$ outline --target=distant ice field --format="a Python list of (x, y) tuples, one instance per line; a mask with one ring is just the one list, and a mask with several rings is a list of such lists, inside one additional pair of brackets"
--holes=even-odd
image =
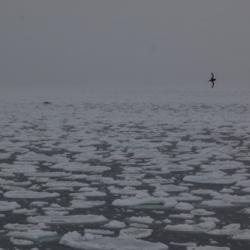
[(98, 250), (111, 250), (117, 249), (126, 250), (250, 250), (250, 109), (245, 93), (232, 95), (209, 91), (205, 92), (187, 93), (183, 92), (168, 93), (164, 101), (163, 94), (158, 98), (154, 97), (154, 93), (140, 99), (120, 99), (116, 95), (107, 99), (86, 98), (74, 100), (61, 100), (55, 99), (12, 101), (1, 101), (0, 113), (0, 249), (40, 249), (66, 250), (71, 249)]

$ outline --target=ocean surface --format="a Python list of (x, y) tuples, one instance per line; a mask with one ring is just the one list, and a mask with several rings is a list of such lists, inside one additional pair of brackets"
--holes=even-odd
[(152, 92), (142, 93), (138, 91), (125, 94), (119, 93), (94, 95), (90, 93), (74, 98), (45, 98), (1, 100), (0, 113), (0, 249), (64, 250), (68, 249), (141, 250), (245, 250), (250, 249), (250, 119), (249, 93), (243, 92), (209, 91), (196, 92), (178, 91)]

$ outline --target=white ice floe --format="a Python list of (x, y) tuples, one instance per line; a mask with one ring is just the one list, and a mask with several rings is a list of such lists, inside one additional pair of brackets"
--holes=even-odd
[(44, 207), (48, 205), (48, 202), (46, 201), (34, 201), (29, 204), (33, 207), (34, 207), (41, 208), (39, 207)]
[(111, 194), (118, 195), (137, 195), (140, 191), (140, 193), (147, 194), (147, 191), (138, 190), (134, 187), (129, 186), (122, 188), (118, 188), (113, 186), (109, 186), (108, 189), (109, 190)]
[(193, 167), (189, 166), (181, 165), (177, 165), (177, 164), (174, 166), (170, 166), (168, 170), (170, 170), (168, 171), (174, 173), (178, 172), (179, 173), (184, 172), (188, 172), (193, 170)]
[(217, 160), (214, 164), (206, 165), (202, 165), (201, 168), (202, 171), (208, 172), (222, 170), (236, 170), (240, 169), (245, 168), (245, 165), (242, 163), (235, 161), (231, 161), (223, 160), (225, 161), (220, 160), (218, 162)]
[(176, 246), (191, 247), (195, 247), (198, 245), (196, 243), (192, 242), (186, 242), (182, 243), (176, 242), (170, 242), (170, 244)]
[(149, 237), (152, 233), (152, 229), (142, 228), (133, 227), (129, 227), (129, 228), (122, 229), (120, 232), (119, 238), (132, 238), (139, 239)]
[(243, 230), (236, 234), (232, 236), (232, 238), (233, 240), (246, 241), (250, 242), (250, 230), (248, 229), (244, 230)]
[(37, 171), (38, 167), (38, 166), (27, 164), (29, 165), (25, 165), (16, 163), (16, 164), (12, 165), (14, 164), (1, 164), (0, 166), (1, 170), (5, 173), (24, 173), (22, 174), (31, 173), (35, 173)]
[(203, 222), (211, 222), (216, 224), (220, 223), (220, 220), (217, 218), (213, 217), (209, 217), (205, 216), (207, 217), (200, 217), (200, 221)]
[(126, 227), (126, 224), (123, 222), (115, 220), (113, 220), (103, 226), (104, 228), (113, 229), (121, 229)]
[(5, 160), (9, 158), (12, 154), (10, 153), (0, 153), (0, 160)]
[(37, 224), (27, 224), (9, 223), (3, 226), (4, 228), (5, 229), (13, 231), (26, 231), (38, 229), (46, 229), (49, 227), (47, 226), (43, 223)]
[(54, 225), (52, 224), (58, 225), (62, 225), (60, 224), (67, 225), (72, 225), (76, 224), (87, 225), (101, 224), (107, 222), (107, 218), (101, 215), (93, 215), (87, 214), (89, 215), (75, 215), (55, 216), (40, 216), (28, 217), (27, 219), (29, 223), (42, 223), (49, 224)]
[(104, 236), (113, 236), (114, 234), (114, 232), (109, 230), (99, 229), (86, 229), (84, 230), (85, 234), (101, 235)]
[(70, 187), (68, 188), (76, 187), (80, 187), (84, 186), (84, 184), (80, 182), (74, 181), (50, 181), (43, 185), (46, 187), (53, 188), (59, 188), (63, 187), (61, 188)]
[(222, 174), (220, 173), (222, 172), (213, 172), (203, 175), (193, 175), (185, 176), (183, 179), (184, 181), (193, 183), (202, 184), (215, 184), (224, 185), (228, 185), (236, 183), (237, 179), (236, 180), (233, 176)]
[(215, 214), (216, 213), (212, 211), (208, 211), (204, 209), (195, 209), (191, 211), (191, 214), (198, 216), (210, 216)]
[(186, 202), (192, 202), (201, 201), (202, 199), (201, 197), (188, 193), (180, 193), (179, 195), (175, 197), (177, 201)]
[(17, 214), (30, 215), (28, 216), (33, 215), (37, 213), (37, 210), (35, 209), (29, 209), (23, 208), (21, 209), (17, 209), (13, 210), (13, 214)]
[(184, 192), (189, 190), (189, 188), (185, 186), (177, 185), (170, 184), (168, 185), (162, 185), (161, 188), (163, 190), (170, 193), (175, 192)]
[(208, 196), (215, 197), (220, 196), (220, 193), (210, 189), (195, 189), (197, 190), (192, 190), (191, 193), (196, 195), (203, 196)]
[(34, 244), (34, 242), (30, 240), (20, 239), (15, 238), (11, 237), (10, 240), (10, 241), (13, 245), (20, 246), (30, 246)]
[(73, 174), (69, 173), (63, 172), (55, 172), (57, 171), (51, 172), (36, 172), (30, 171), (28, 172), (29, 171), (25, 172), (24, 171), (24, 175), (28, 177), (32, 177), (37, 178), (37, 180), (41, 179), (42, 178), (64, 178), (69, 177)]
[(120, 186), (125, 186), (123, 187), (132, 186), (140, 186), (141, 184), (141, 182), (140, 181), (135, 179), (136, 180), (114, 180), (114, 184)]
[(49, 209), (43, 213), (46, 215), (53, 216), (63, 216), (68, 214), (70, 212), (68, 211), (62, 211), (51, 209), (52, 210)]
[(193, 219), (194, 217), (194, 215), (190, 214), (181, 213), (179, 214), (173, 214), (169, 215), (169, 218), (174, 219), (172, 218), (179, 219), (187, 219), (185, 220), (189, 219)]
[(196, 247), (191, 246), (186, 249), (188, 250), (230, 250), (230, 249), (229, 247), (225, 247), (211, 246), (194, 246)]
[(208, 234), (214, 235), (231, 236), (236, 235), (241, 233), (241, 229), (240, 231), (241, 225), (237, 223), (238, 224), (230, 224), (226, 226), (225, 226), (221, 229), (215, 229), (208, 232)]
[(224, 194), (221, 196), (221, 200), (222, 199), (227, 202), (231, 202), (232, 204), (239, 205), (249, 205), (250, 203), (250, 195), (234, 195), (228, 194)]
[(225, 208), (234, 207), (235, 205), (230, 202), (222, 200), (206, 200), (208, 201), (204, 201), (200, 204), (203, 206), (207, 208)]
[(234, 191), (232, 189), (228, 188), (223, 188), (221, 191), (221, 193), (230, 194), (234, 193)]
[(247, 188), (243, 188), (242, 187), (241, 192), (249, 194), (250, 192), (250, 187), (245, 187)]
[(128, 217), (128, 221), (134, 223), (148, 224), (152, 224), (154, 220), (154, 219), (148, 216), (134, 216), (129, 218)]
[(28, 190), (16, 190), (14, 191), (9, 191), (4, 193), (4, 197), (8, 198), (17, 199), (43, 199), (59, 197), (60, 195), (57, 193), (44, 192), (40, 192)]
[(33, 152), (29, 152), (27, 153), (22, 155), (18, 155), (17, 158), (17, 160), (21, 161), (34, 162), (50, 162), (52, 163), (57, 161), (57, 160), (54, 156), (50, 156), (46, 155)]
[(1, 201), (0, 202), (0, 212), (5, 212), (14, 210), (20, 208), (20, 205), (19, 204), (15, 202)]
[(175, 210), (176, 209), (180, 211), (190, 211), (195, 208), (194, 207), (192, 204), (184, 202), (180, 202), (175, 206)]
[(137, 207), (144, 208), (158, 206), (162, 209), (168, 209), (174, 207), (177, 203), (177, 201), (175, 199), (171, 198), (164, 198), (146, 197), (141, 198), (133, 197), (132, 198), (122, 199), (118, 199), (112, 202), (114, 203), (111, 203), (115, 206), (128, 207)]
[(110, 167), (104, 166), (93, 166), (81, 163), (75, 162), (69, 162), (62, 164), (60, 163), (56, 164), (51, 167), (53, 169), (60, 169), (71, 172), (79, 172), (96, 173), (102, 173), (110, 170)]
[(95, 190), (89, 190), (91, 191), (81, 192), (76, 194), (73, 196), (77, 198), (77, 196), (90, 197), (105, 197), (107, 194), (103, 192)]
[(250, 208), (248, 207), (249, 208), (245, 208), (238, 212), (245, 214), (250, 215)]
[(156, 189), (153, 194), (153, 196), (158, 197), (168, 197), (169, 195), (170, 194), (160, 189)]
[(71, 203), (71, 208), (74, 209), (81, 209), (92, 208), (101, 206), (105, 205), (106, 202), (104, 201), (88, 200), (89, 201), (85, 200), (72, 200)]
[(149, 228), (149, 225), (148, 224), (136, 223), (130, 223), (129, 226), (135, 228)]
[(236, 186), (247, 188), (249, 188), (250, 186), (250, 180), (249, 179), (247, 180), (241, 180), (236, 183)]
[(8, 233), (8, 236), (13, 237), (18, 239), (22, 239), (34, 241), (34, 242), (37, 241), (43, 242), (47, 241), (56, 240), (57, 236), (57, 233), (55, 232), (50, 231), (46, 231), (39, 229), (32, 229), (34, 230), (23, 231), (25, 232), (17, 231), (12, 231)]
[(8, 180), (1, 178), (0, 179), (0, 185), (4, 187), (5, 188), (7, 187), (5, 186), (13, 187), (11, 188), (21, 189), (22, 187), (26, 187), (31, 185), (32, 183), (29, 181), (20, 181)]
[(207, 232), (213, 230), (216, 226), (216, 224), (212, 222), (202, 222), (204, 223), (195, 224), (189, 225), (191, 224), (183, 224), (171, 225), (167, 225), (165, 228), (165, 230), (170, 231), (185, 232), (189, 233), (193, 233), (198, 234)]
[(60, 243), (60, 244), (77, 249), (81, 249), (83, 250), (87, 249), (96, 250), (108, 250), (112, 249), (117, 250), (115, 249), (124, 250), (142, 250), (140, 249), (147, 250), (166, 250), (168, 249), (167, 245), (166, 245), (162, 243), (154, 243), (142, 240), (134, 239), (131, 238), (127, 239), (116, 238), (104, 237), (89, 237), (83, 236), (77, 232), (71, 232), (66, 234), (61, 238)]

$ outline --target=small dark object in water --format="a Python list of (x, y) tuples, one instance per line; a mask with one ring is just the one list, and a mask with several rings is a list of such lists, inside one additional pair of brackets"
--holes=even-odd
[(211, 81), (212, 85), (211, 87), (214, 88), (215, 83), (216, 79), (214, 76), (214, 73), (211, 73), (211, 77), (209, 81), (210, 83)]
[(50, 105), (52, 103), (48, 101), (44, 101), (43, 104), (46, 105)]

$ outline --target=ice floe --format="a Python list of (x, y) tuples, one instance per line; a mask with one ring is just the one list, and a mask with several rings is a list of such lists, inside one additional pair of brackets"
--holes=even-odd
[(167, 225), (165, 228), (166, 231), (178, 231), (182, 232), (193, 233), (197, 234), (204, 233), (210, 231), (216, 227), (216, 224), (212, 222), (202, 222), (204, 223), (195, 224), (191, 225), (187, 224)]
[(103, 226), (104, 228), (113, 229), (121, 229), (126, 227), (126, 224), (123, 222), (115, 220), (113, 220), (109, 222)]
[(174, 207), (177, 203), (177, 201), (175, 199), (171, 198), (164, 198), (166, 199), (160, 198), (149, 197), (139, 198), (133, 197), (131, 198), (123, 199), (119, 199), (115, 200), (112, 204), (115, 206), (128, 207), (138, 208), (142, 208), (146, 209), (149, 208), (151, 209), (155, 207), (155, 209), (159, 208), (160, 209), (168, 209)]
[(0, 201), (0, 212), (5, 212), (14, 210), (20, 208), (21, 206), (16, 202)]
[(190, 246), (186, 249), (189, 250), (230, 250), (230, 248), (228, 247), (210, 246), (198, 246), (192, 247), (194, 246)]
[(143, 216), (145, 217), (139, 216), (137, 217), (133, 216), (129, 218), (128, 217), (128, 221), (134, 223), (148, 224), (152, 224), (154, 220), (154, 219), (148, 216)]
[(77, 249), (81, 249), (106, 250), (114, 249), (125, 250), (142, 250), (140, 249), (147, 250), (167, 250), (168, 248), (165, 244), (161, 243), (154, 243), (142, 240), (134, 239), (130, 238), (126, 239), (119, 238), (101, 237), (96, 237), (98, 238), (93, 237), (83, 236), (80, 234), (76, 232), (71, 232), (66, 234), (61, 238), (60, 243), (60, 244)]
[(226, 226), (225, 226), (221, 229), (215, 229), (208, 232), (208, 234), (215, 235), (234, 236), (232, 235), (236, 235), (241, 233), (240, 227), (241, 228), (240, 224), (236, 223), (238, 224), (230, 224)]
[(40, 192), (33, 191), (29, 190), (17, 190), (13, 191), (9, 191), (4, 193), (4, 197), (14, 199), (43, 199), (59, 197), (59, 195), (58, 193)]
[(237, 233), (234, 235), (232, 237), (233, 240), (246, 241), (250, 242), (250, 230), (248, 229), (244, 230), (243, 230), (238, 233)]
[(59, 216), (38, 216), (28, 217), (27, 219), (29, 223), (42, 223), (49, 224), (54, 225), (52, 224), (61, 225), (59, 224), (68, 225), (80, 224), (84, 225), (99, 224), (107, 222), (107, 218), (101, 215), (93, 215), (87, 214), (89, 215), (71, 215)]
[(19, 239), (30, 240), (34, 242), (37, 241), (43, 242), (48, 241), (52, 241), (57, 239), (57, 233), (55, 232), (50, 231), (46, 231), (39, 229), (32, 229), (34, 230), (23, 231), (25, 232), (17, 231), (12, 231), (8, 233), (8, 236), (13, 237)]
[(129, 227), (129, 228), (122, 229), (120, 232), (120, 233), (119, 237), (122, 238), (133, 238), (138, 239), (145, 238), (149, 237), (152, 233), (152, 229), (142, 228), (133, 227)]

